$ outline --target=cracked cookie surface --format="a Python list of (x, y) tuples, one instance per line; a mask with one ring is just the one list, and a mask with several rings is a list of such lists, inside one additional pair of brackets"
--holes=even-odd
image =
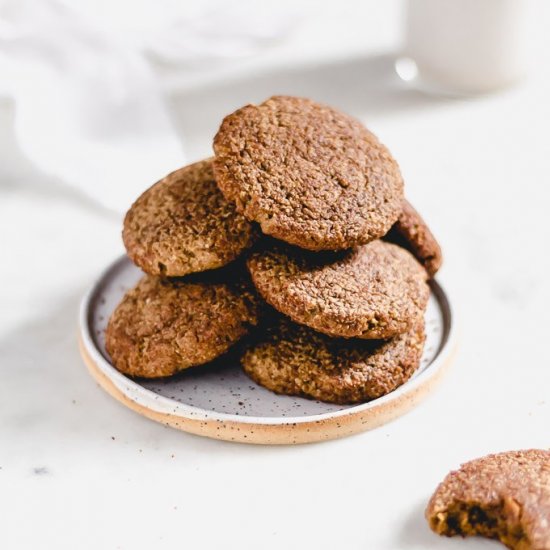
[(498, 540), (509, 548), (516, 550), (550, 550), (550, 450), (531, 449), (490, 455), (465, 463), (456, 471), (451, 472), (438, 487), (431, 499), (426, 510), (426, 517), (431, 527), (436, 533), (448, 536), (459, 535), (464, 536), (479, 535)]
[(185, 167), (173, 172), (144, 192), (131, 207), (124, 220), (123, 240), (129, 256), (133, 262), (146, 272), (153, 275), (178, 276), (221, 267), (238, 257), (242, 251), (252, 245), (259, 231), (240, 214), (236, 212), (235, 205), (224, 198), (214, 179), (211, 158)]
[(163, 279), (146, 275), (133, 290), (128, 291), (111, 316), (106, 332), (106, 348), (116, 368), (123, 373), (133, 376), (150, 378), (168, 376), (186, 368), (207, 363), (224, 353), (242, 337), (248, 333), (250, 326), (257, 323), (259, 303), (256, 295), (249, 283), (239, 281), (231, 284), (209, 281), (204, 282), (174, 279)]
[(387, 338), (406, 332), (423, 318), (429, 296), (426, 272), (410, 253), (396, 245), (377, 240), (354, 250), (334, 253), (308, 253), (293, 247), (275, 245), (270, 249), (252, 254), (247, 263), (253, 281), (258, 291), (269, 304), (298, 323), (303, 324), (331, 336), (376, 339)]
[(214, 141), (216, 179), (221, 190), (248, 219), (259, 223), (263, 232), (276, 238), (309, 250), (340, 250), (369, 242), (386, 234), (401, 212), (403, 193), (403, 181), (397, 164), (385, 146), (357, 120), (328, 106), (298, 97), (275, 96), (261, 104), (245, 106), (224, 119)]
[(404, 334), (387, 341), (331, 338), (277, 315), (258, 343), (252, 345), (244, 354), (241, 361), (244, 371), (257, 383), (277, 393), (307, 397), (331, 403), (346, 404), (363, 402), (378, 398), (394, 390), (408, 380), (419, 366), (425, 340), (424, 325), (420, 324)]

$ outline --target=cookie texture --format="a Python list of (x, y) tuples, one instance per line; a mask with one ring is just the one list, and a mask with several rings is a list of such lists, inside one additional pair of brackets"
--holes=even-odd
[(439, 486), (430, 501), (426, 510), (426, 517), (432, 530), (439, 534), (448, 536), (459, 535), (464, 536), (479, 535), (498, 540), (509, 548), (517, 550), (550, 550), (550, 450), (532, 450), (506, 452), (487, 456), (462, 465), (458, 471), (451, 472)]
[(429, 288), (426, 282), (427, 274), (409, 252), (396, 245), (377, 240), (354, 250), (335, 253), (307, 253), (296, 248), (275, 246), (271, 249), (252, 254), (247, 263), (254, 284), (264, 299), (277, 310), (299, 323), (331, 336), (376, 339), (389, 338), (407, 331), (422, 319), (429, 296)]
[(185, 167), (170, 174), (143, 193), (132, 206), (125, 217), (123, 231), (123, 240), (129, 256), (133, 262), (150, 275), (179, 276), (220, 267), (232, 261), (253, 243), (259, 231), (240, 214), (236, 212), (235, 205), (223, 197), (214, 180), (211, 158)]
[(401, 246), (410, 251), (425, 268), (429, 275), (433, 277), (442, 265), (443, 259), (441, 247), (428, 226), (421, 216), (407, 200), (404, 200), (401, 213), (397, 221), (386, 236), (385, 239)]
[(339, 404), (358, 403), (378, 398), (394, 390), (410, 378), (420, 364), (425, 338), (423, 324), (419, 324), (407, 333), (386, 341), (331, 338), (302, 325), (296, 324), (281, 315), (266, 332), (265, 339), (249, 348), (242, 357), (242, 365), (246, 373), (259, 384), (277, 393), (302, 396)]
[(224, 119), (214, 141), (214, 169), (219, 187), (228, 199), (235, 202), (238, 210), (249, 219), (259, 223), (263, 232), (276, 238), (309, 250), (340, 250), (366, 243), (386, 234), (400, 214), (403, 195), (403, 181), (397, 164), (385, 146), (357, 120), (330, 107), (302, 98), (275, 95), (262, 104), (245, 106)]
[(168, 376), (186, 368), (207, 363), (225, 352), (249, 331), (250, 326), (256, 325), (258, 316), (258, 300), (250, 285), (243, 282), (229, 284), (214, 282), (190, 282), (186, 280), (168, 279), (145, 276), (136, 287), (128, 292), (110, 318), (106, 332), (106, 348), (116, 368), (120, 371), (131, 376), (152, 378)]

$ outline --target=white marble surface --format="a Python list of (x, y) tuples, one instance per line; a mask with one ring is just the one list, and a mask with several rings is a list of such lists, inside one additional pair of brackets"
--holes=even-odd
[[(309, 95), (332, 103), (362, 118), (390, 147), (401, 164), (411, 199), (426, 216), (445, 248), (446, 262), (440, 278), (450, 287), (461, 325), (460, 348), (453, 369), (438, 391), (409, 415), (377, 430), (343, 440), (301, 447), (252, 447), (208, 440), (174, 431), (140, 417), (113, 401), (90, 379), (79, 357), (76, 342), (77, 305), (83, 292), (107, 262), (121, 252), (120, 220), (33, 169), (17, 150), (11, 125), (14, 115), (9, 104), (0, 106), (0, 242), (2, 255), (0, 281), (0, 547), (8, 549), (61, 549), (285, 548), (408, 549), (497, 548), (495, 542), (443, 540), (430, 533), (422, 516), (426, 501), (440, 479), (460, 462), (489, 452), (550, 445), (550, 364), (547, 335), (550, 328), (549, 177), (550, 65), (543, 30), (550, 25), (549, 4), (541, 3), (532, 39), (547, 51), (525, 85), (498, 95), (469, 100), (434, 98), (403, 89), (390, 75), (390, 55), (375, 53), (391, 45), (391, 32), (379, 31), (379, 50), (368, 39), (361, 54), (356, 35), (349, 60), (322, 62), (296, 69), (281, 68), (184, 91), (172, 100), (174, 120), (186, 135), (190, 161), (210, 154), (210, 139), (222, 115), (237, 106), (279, 92)], [(346, 37), (344, 19), (335, 19), (333, 32)], [(368, 28), (377, 26), (363, 13)]]

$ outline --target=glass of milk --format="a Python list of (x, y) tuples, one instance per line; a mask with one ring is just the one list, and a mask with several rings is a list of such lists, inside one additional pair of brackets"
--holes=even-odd
[(421, 87), (436, 92), (456, 94), (475, 94), (491, 92), (516, 83), (525, 75), (527, 65), (526, 38), (525, 26), (528, 0), (407, 0), (407, 5), (403, 56), (396, 63), (396, 70), (404, 80), (413, 81)]

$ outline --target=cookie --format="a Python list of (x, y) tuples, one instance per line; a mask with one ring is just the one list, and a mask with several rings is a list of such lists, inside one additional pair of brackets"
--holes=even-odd
[(402, 211), (397, 221), (386, 236), (384, 240), (395, 243), (409, 250), (425, 268), (429, 275), (433, 277), (437, 272), (441, 266), (443, 260), (441, 248), (428, 226), (421, 216), (407, 200), (403, 200), (403, 204)]
[(250, 326), (257, 324), (258, 312), (258, 301), (250, 285), (243, 283), (198, 282), (178, 279), (164, 279), (145, 275), (136, 287), (127, 293), (110, 318), (106, 332), (106, 347), (116, 369), (131, 376), (150, 378), (168, 376), (186, 368), (207, 363), (225, 352), (249, 331)]
[(432, 530), (439, 534), (447, 536), (459, 535), (464, 536), (479, 535), (498, 540), (509, 548), (519, 550), (550, 550), (550, 450), (525, 450), (506, 452), (487, 456), (462, 465), (458, 471), (451, 472), (439, 486), (432, 497), (426, 510), (426, 517)]
[(218, 188), (214, 179), (211, 158), (185, 167), (173, 172), (144, 192), (131, 207), (124, 220), (123, 240), (129, 256), (136, 265), (150, 275), (177, 276), (218, 268), (232, 261), (251, 245), (259, 231), (240, 214), (236, 212), (234, 204), (226, 200)]
[(429, 288), (426, 282), (427, 274), (410, 253), (395, 245), (378, 240), (349, 251), (334, 253), (308, 253), (295, 248), (276, 246), (270, 250), (254, 253), (248, 260), (247, 264), (256, 288), (265, 300), (276, 309), (299, 323), (331, 336), (376, 339), (389, 338), (407, 331), (423, 317), (429, 296)]
[(249, 219), (259, 223), (263, 232), (276, 238), (312, 251), (345, 249), (371, 241), (386, 234), (400, 214), (403, 195), (403, 181), (397, 164), (385, 146), (357, 120), (330, 107), (297, 97), (275, 96), (261, 104), (245, 106), (224, 119), (214, 141), (214, 169), (219, 187), (228, 199), (235, 202), (238, 210)]
[(331, 403), (348, 404), (372, 400), (391, 392), (410, 378), (420, 364), (425, 337), (423, 324), (419, 324), (408, 332), (387, 341), (331, 338), (281, 316), (268, 330), (264, 340), (252, 346), (243, 354), (242, 365), (245, 372), (257, 383), (277, 393), (308, 397)]

